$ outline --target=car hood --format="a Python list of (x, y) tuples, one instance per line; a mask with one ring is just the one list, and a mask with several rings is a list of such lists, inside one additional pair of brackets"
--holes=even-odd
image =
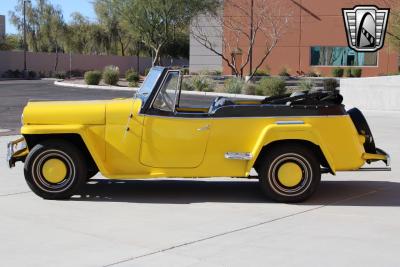
[(113, 100), (99, 101), (30, 101), (24, 109), (23, 116), (23, 124), (39, 124), (43, 125), (56, 124), (71, 124), (94, 125), (100, 125), (105, 124), (105, 116), (106, 104)]

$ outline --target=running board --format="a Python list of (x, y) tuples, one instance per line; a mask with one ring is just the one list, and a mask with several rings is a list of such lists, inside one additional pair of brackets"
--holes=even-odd
[(349, 172), (365, 171), (391, 171), (391, 167), (364, 167), (366, 168), (361, 168), (357, 170), (353, 170)]
[[(392, 170), (390, 166), (386, 167), (366, 167), (354, 170), (349, 170), (339, 171), (342, 172), (357, 172), (362, 171), (360, 172), (367, 171), (386, 171), (388, 172)], [(330, 173), (329, 169), (325, 168), (321, 168), (321, 173)]]

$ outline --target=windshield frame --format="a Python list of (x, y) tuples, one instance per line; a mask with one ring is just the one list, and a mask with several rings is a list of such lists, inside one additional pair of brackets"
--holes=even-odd
[(156, 93), (153, 97), (149, 106), (149, 109), (153, 109), (153, 108), (158, 110), (160, 109), (154, 108), (154, 103), (156, 100), (156, 99), (160, 93), (167, 81), (166, 80), (168, 77), (170, 73), (176, 73), (178, 74), (178, 78), (177, 87), (175, 90), (175, 95), (174, 100), (176, 101), (172, 104), (174, 104), (173, 109), (171, 112), (171, 113), (175, 113), (177, 107), (178, 99), (180, 94), (181, 86), (180, 79), (181, 81), (181, 72), (178, 70), (167, 70), (162, 80), (162, 83), (160, 83), (159, 88)]
[[(153, 99), (157, 93), (163, 80), (164, 80), (165, 74), (167, 73), (168, 69), (164, 67), (157, 67), (159, 66), (151, 68), (151, 69), (145, 80), (139, 90), (138, 90), (135, 97), (141, 99), (142, 103), (141, 113), (148, 109)], [(148, 82), (153, 82), (149, 84), (153, 86), (150, 90), (142, 91), (144, 87)], [(157, 76), (155, 81), (147, 80), (152, 78), (152, 72), (159, 72), (158, 76)]]

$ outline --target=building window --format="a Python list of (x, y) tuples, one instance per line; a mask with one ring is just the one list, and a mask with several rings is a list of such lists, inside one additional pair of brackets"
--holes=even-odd
[(371, 52), (366, 53), (362, 52), (357, 52), (348, 47), (329, 47), (317, 46), (315, 47), (311, 47), (311, 65), (314, 66), (360, 66), (358, 67), (367, 66), (377, 66), (377, 53), (375, 52), (371, 53)]

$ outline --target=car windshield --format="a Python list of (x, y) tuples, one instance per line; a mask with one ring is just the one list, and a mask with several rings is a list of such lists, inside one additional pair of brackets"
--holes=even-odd
[(137, 97), (141, 99), (142, 100), (143, 104), (147, 101), (152, 92), (164, 69), (162, 68), (152, 68), (148, 74), (144, 82), (137, 93)]

